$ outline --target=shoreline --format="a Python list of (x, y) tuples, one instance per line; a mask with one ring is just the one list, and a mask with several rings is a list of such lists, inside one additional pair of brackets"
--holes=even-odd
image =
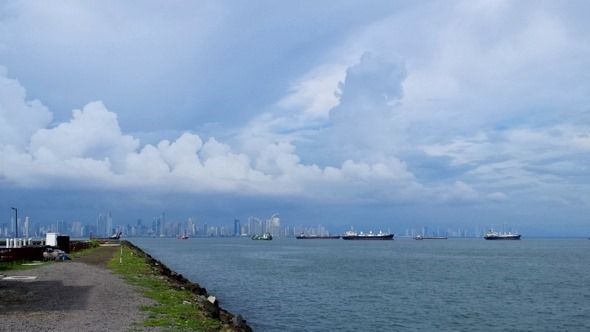
[(209, 294), (205, 288), (196, 283), (189, 280), (182, 275), (172, 270), (159, 260), (156, 259), (136, 245), (127, 240), (121, 240), (121, 245), (124, 245), (136, 251), (157, 273), (164, 277), (170, 282), (172, 287), (176, 287), (187, 290), (196, 295), (197, 302), (199, 306), (203, 311), (205, 315), (213, 319), (219, 320), (222, 324), (226, 324), (238, 331), (249, 332), (253, 331), (244, 318), (239, 314), (233, 314), (226, 310), (220, 307), (218, 302), (215, 297)]
[[(160, 331), (177, 330), (186, 323), (186, 330), (195, 330), (191, 328), (207, 321), (217, 322), (214, 328), (206, 327), (206, 331), (224, 331), (249, 332), (253, 330), (240, 315), (235, 315), (220, 307), (215, 297), (208, 294), (207, 290), (185, 278), (148, 254), (139, 247), (125, 240), (114, 243), (106, 243), (78, 255), (76, 251), (71, 254), (72, 260), (31, 263), (32, 268), (3, 269), (0, 273), (0, 312), (1, 330), (44, 331), (61, 331), (72, 330), (95, 331)], [(123, 255), (124, 251), (132, 257), (125, 260)], [(26, 259), (21, 262), (34, 262)], [(119, 259), (118, 250), (122, 253)]]

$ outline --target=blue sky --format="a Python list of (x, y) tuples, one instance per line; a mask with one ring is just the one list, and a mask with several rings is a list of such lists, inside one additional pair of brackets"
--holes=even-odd
[(10, 222), (16, 205), (20, 214), (38, 222), (73, 221), (93, 222), (100, 213), (111, 211), (116, 225), (148, 220), (164, 211), (170, 220), (183, 221), (190, 217), (200, 223), (230, 225), (234, 219), (265, 218), (279, 212), (283, 225), (323, 225), (335, 233), (351, 228), (368, 230), (388, 229), (397, 233), (423, 226), (472, 230), (506, 225), (526, 235), (588, 235), (590, 231), (590, 43), (589, 3), (585, 1), (390, 1), (289, 2), (261, 1), (238, 3), (231, 1), (125, 1), (77, 2), (3, 1), (0, 5), (0, 155), (0, 222)]

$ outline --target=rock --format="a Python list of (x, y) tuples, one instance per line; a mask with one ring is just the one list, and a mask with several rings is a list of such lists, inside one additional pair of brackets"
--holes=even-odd
[(202, 296), (198, 296), (196, 300), (202, 309), (205, 316), (219, 320), (220, 316), (220, 311), (219, 307), (210, 302), (206, 297)]
[(204, 315), (234, 327), (236, 331), (247, 332), (252, 332), (251, 328), (246, 321), (241, 315), (234, 315), (221, 308), (215, 296), (210, 296), (207, 292), (206, 288), (202, 287), (197, 283), (193, 283), (182, 275), (170, 269), (160, 261), (155, 259), (150, 255), (146, 253), (140, 248), (125, 240), (126, 245), (136, 249), (139, 256), (144, 257), (150, 266), (161, 275), (163, 279), (171, 283), (172, 288), (185, 289), (189, 290), (196, 295), (195, 300), (202, 310)]
[(241, 315), (239, 314), (232, 318), (232, 324), (237, 327), (240, 328), (242, 328), (244, 324), (244, 321)]

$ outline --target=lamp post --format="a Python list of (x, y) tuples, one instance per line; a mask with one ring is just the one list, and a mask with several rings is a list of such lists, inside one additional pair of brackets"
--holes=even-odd
[(15, 238), (18, 238), (18, 209), (14, 207), (11, 207), (11, 209), (15, 211), (15, 236), (16, 234)]

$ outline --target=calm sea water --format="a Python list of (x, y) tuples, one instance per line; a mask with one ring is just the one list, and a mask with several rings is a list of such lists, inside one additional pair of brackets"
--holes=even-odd
[(198, 283), (218, 299), (223, 308), (235, 314), (242, 314), (255, 331), (590, 331), (590, 239), (524, 239), (520, 241), (486, 241), (482, 239), (415, 240), (405, 239), (386, 241), (304, 240), (276, 238), (271, 241), (253, 241), (248, 238), (192, 238), (185, 241), (158, 238), (130, 240), (149, 254), (192, 281)]

